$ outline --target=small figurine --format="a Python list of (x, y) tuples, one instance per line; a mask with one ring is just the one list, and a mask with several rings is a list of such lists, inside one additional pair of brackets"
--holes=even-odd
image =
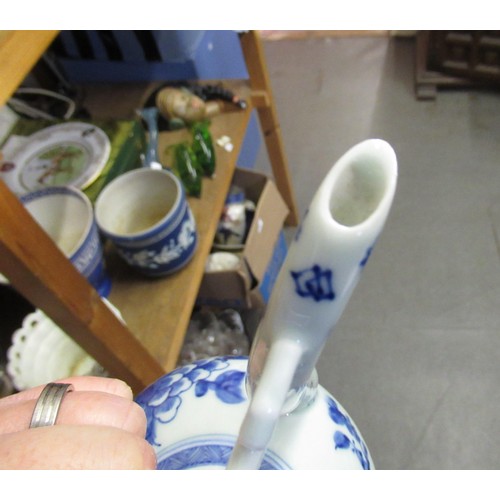
[(156, 97), (156, 105), (161, 115), (170, 122), (171, 128), (180, 128), (190, 124), (208, 119), (220, 113), (222, 109), (220, 104), (216, 101), (205, 101), (185, 88), (165, 87), (159, 91)]

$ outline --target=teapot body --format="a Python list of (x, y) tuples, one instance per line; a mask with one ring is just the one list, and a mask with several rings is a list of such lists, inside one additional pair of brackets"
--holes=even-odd
[[(153, 446), (157, 455), (158, 469), (178, 470), (195, 469), (225, 469), (249, 405), (247, 386), (248, 357), (214, 357), (180, 367), (157, 380), (138, 395), (136, 401), (145, 411), (147, 418), (147, 439)], [(320, 384), (309, 404), (281, 417), (264, 456), (260, 469), (303, 470), (346, 469), (373, 469), (374, 465), (367, 447), (359, 431), (343, 407)]]

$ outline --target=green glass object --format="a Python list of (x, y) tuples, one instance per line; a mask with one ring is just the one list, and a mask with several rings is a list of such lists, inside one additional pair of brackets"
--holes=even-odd
[(191, 129), (193, 140), (192, 148), (202, 169), (204, 174), (208, 176), (214, 176), (216, 165), (216, 161), (214, 148), (209, 126), (207, 122), (198, 122), (193, 125)]
[(175, 145), (175, 169), (177, 174), (182, 182), (187, 194), (191, 196), (200, 197), (202, 189), (202, 172), (195, 154), (192, 148), (188, 144), (183, 143)]

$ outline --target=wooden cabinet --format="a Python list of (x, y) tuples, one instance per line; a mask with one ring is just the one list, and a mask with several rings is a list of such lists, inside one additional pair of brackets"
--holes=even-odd
[[(127, 381), (136, 392), (175, 367), (202, 277), (206, 258), (209, 252), (252, 109), (257, 109), (276, 183), (291, 212), (287, 224), (296, 225), (298, 220), (294, 197), (262, 49), (257, 33), (248, 31), (240, 37), (250, 79), (240, 90), (251, 105), (246, 109), (222, 114), (213, 119), (212, 130), (214, 136), (229, 135), (234, 147), (231, 152), (217, 148), (217, 176), (213, 179), (205, 179), (201, 199), (190, 199), (199, 234), (199, 245), (195, 256), (188, 266), (173, 276), (153, 280), (140, 277), (130, 272), (114, 254), (106, 255), (113, 284), (109, 300), (120, 309), (126, 324), (122, 324), (109, 309), (94, 290), (36, 224), (17, 198), (0, 181), (0, 272), (8, 278), (13, 286), (34, 305), (40, 308), (104, 367), (112, 375)], [(0, 73), (9, 83), (1, 86), (0, 105), (4, 104), (57, 34), (53, 31), (0, 32)], [(174, 132), (160, 134), (160, 152), (167, 143), (178, 139)]]
[(447, 31), (435, 30), (433, 31), (418, 31), (416, 42), (416, 94), (419, 99), (435, 99), (438, 88), (454, 88), (478, 86), (497, 87), (500, 80), (500, 31)]

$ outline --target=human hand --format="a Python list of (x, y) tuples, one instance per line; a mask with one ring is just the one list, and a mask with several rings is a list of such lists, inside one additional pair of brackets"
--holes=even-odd
[(37, 399), (44, 387), (40, 386), (0, 399), (0, 469), (107, 469), (154, 469), (156, 465), (156, 457), (153, 449), (144, 438), (146, 430), (146, 418), (142, 408), (134, 402), (131, 389), (123, 382), (117, 379), (98, 377), (71, 377), (56, 382), (73, 384), (74, 391), (67, 392), (61, 404), (56, 424), (52, 426), (29, 428), (31, 418)]

